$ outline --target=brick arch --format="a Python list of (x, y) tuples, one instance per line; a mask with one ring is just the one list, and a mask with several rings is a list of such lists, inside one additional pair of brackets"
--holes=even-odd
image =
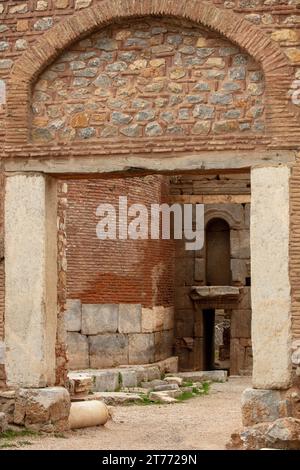
[[(278, 45), (267, 36), (258, 28), (234, 13), (222, 10), (210, 4), (194, 0), (179, 1), (169, 0), (103, 0), (95, 5), (77, 13), (59, 23), (46, 33), (29, 49), (22, 56), (15, 64), (12, 70), (10, 78), (10, 84), (7, 102), (6, 143), (26, 144), (28, 140), (29, 107), (31, 95), (31, 85), (43, 70), (74, 42), (117, 20), (150, 16), (166, 16), (186, 19), (202, 25), (220, 34), (244, 50), (260, 64), (265, 75), (267, 114), (266, 119), (268, 127), (267, 132), (272, 135), (282, 132), (282, 112), (287, 106), (287, 94), (291, 80), (291, 69), (288, 61)], [(289, 118), (293, 121), (291, 112)]]

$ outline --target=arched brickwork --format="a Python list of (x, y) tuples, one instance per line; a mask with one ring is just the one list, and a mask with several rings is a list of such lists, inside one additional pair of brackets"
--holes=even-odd
[[(287, 94), (291, 80), (291, 72), (288, 61), (278, 45), (265, 35), (260, 29), (241, 18), (237, 15), (220, 10), (213, 5), (193, 0), (182, 2), (176, 2), (168, 0), (105, 0), (100, 3), (81, 12), (76, 13), (71, 17), (61, 22), (48, 32), (16, 62), (12, 70), (7, 105), (6, 139), (7, 149), (13, 146), (15, 155), (19, 151), (24, 153), (28, 138), (28, 124), (29, 106), (32, 84), (43, 70), (65, 49), (79, 39), (85, 37), (104, 26), (121, 19), (135, 18), (146, 16), (163, 16), (184, 18), (207, 27), (223, 36), (243, 49), (257, 61), (261, 66), (265, 76), (267, 113), (266, 117), (267, 127), (267, 134), (273, 141), (267, 143), (275, 148), (282, 141), (283, 134), (287, 135), (289, 131), (293, 132), (295, 127), (295, 115), (288, 110), (289, 102)], [(15, 147), (19, 145), (20, 149)]]

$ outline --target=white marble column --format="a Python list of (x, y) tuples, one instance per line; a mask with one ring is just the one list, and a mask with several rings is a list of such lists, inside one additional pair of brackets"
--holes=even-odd
[(6, 180), (5, 201), (5, 326), (6, 366), (7, 384), (11, 386), (32, 387), (44, 387), (55, 383), (55, 350), (57, 315), (57, 196), (55, 180), (41, 174), (22, 174), (9, 175)]
[(251, 227), (250, 231), (251, 245), (251, 275), (252, 319), (253, 369), (253, 387), (261, 389), (283, 389), (288, 387), (291, 381), (291, 294), (289, 276), (289, 219), (290, 215), (289, 190), (290, 169), (286, 166), (254, 167), (251, 172)]

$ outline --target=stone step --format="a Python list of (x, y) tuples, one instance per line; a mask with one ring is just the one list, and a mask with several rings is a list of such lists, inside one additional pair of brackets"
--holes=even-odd
[(176, 385), (181, 386), (183, 382), (183, 378), (176, 376), (168, 376), (164, 378), (164, 381), (170, 384), (178, 384)]
[(228, 378), (227, 375), (227, 371), (221, 370), (215, 370), (211, 371), (200, 371), (184, 372), (180, 372), (176, 374), (177, 376), (182, 378), (185, 382), (203, 382), (207, 381), (218, 382), (226, 382)]
[[(177, 401), (178, 400), (174, 397), (176, 396), (178, 396), (178, 391), (172, 390), (173, 391), (163, 392), (152, 392), (149, 394), (149, 398), (150, 400), (164, 404), (176, 403)], [(179, 392), (179, 396), (181, 393), (182, 392)]]
[(115, 406), (118, 405), (124, 405), (142, 402), (142, 398), (139, 394), (120, 392), (98, 392), (83, 396), (73, 396), (71, 400), (72, 402), (85, 401), (96, 400), (103, 401), (107, 405)]
[[(70, 390), (71, 394), (81, 393), (93, 391), (94, 392), (111, 392), (119, 390), (122, 386), (126, 388), (139, 386), (143, 382), (147, 382), (155, 380), (161, 380), (162, 375), (166, 373), (170, 373), (173, 375), (177, 373), (178, 365), (178, 357), (171, 357), (164, 360), (151, 364), (131, 366), (120, 366), (115, 369), (88, 369), (80, 371), (73, 371), (69, 372), (68, 376), (70, 383)], [(91, 379), (91, 386), (88, 390), (88, 380)], [(86, 390), (84, 390), (85, 378), (86, 380)]]
[(154, 391), (156, 392), (157, 390), (158, 392), (162, 391), (179, 390), (179, 388), (178, 384), (170, 384), (166, 383), (162, 385), (158, 385), (154, 387)]

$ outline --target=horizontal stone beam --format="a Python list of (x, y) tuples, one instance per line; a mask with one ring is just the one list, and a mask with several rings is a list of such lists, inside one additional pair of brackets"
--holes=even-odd
[(272, 151), (256, 151), (240, 151), (200, 152), (197, 154), (184, 153), (179, 156), (167, 155), (155, 157), (142, 155), (130, 156), (97, 156), (91, 157), (87, 156), (69, 157), (64, 156), (56, 157), (31, 157), (26, 158), (8, 157), (3, 160), (4, 171), (9, 172), (37, 172), (49, 174), (77, 176), (89, 174), (97, 175), (113, 173), (123, 173), (134, 175), (152, 173), (171, 173), (209, 171), (242, 170), (249, 169), (256, 166), (263, 165), (294, 164), (296, 157), (296, 152), (276, 150)]
[(237, 204), (250, 203), (251, 201), (251, 195), (228, 195), (218, 194), (216, 195), (187, 195), (173, 196), (169, 199), (171, 203), (192, 204), (222, 204), (233, 203)]

